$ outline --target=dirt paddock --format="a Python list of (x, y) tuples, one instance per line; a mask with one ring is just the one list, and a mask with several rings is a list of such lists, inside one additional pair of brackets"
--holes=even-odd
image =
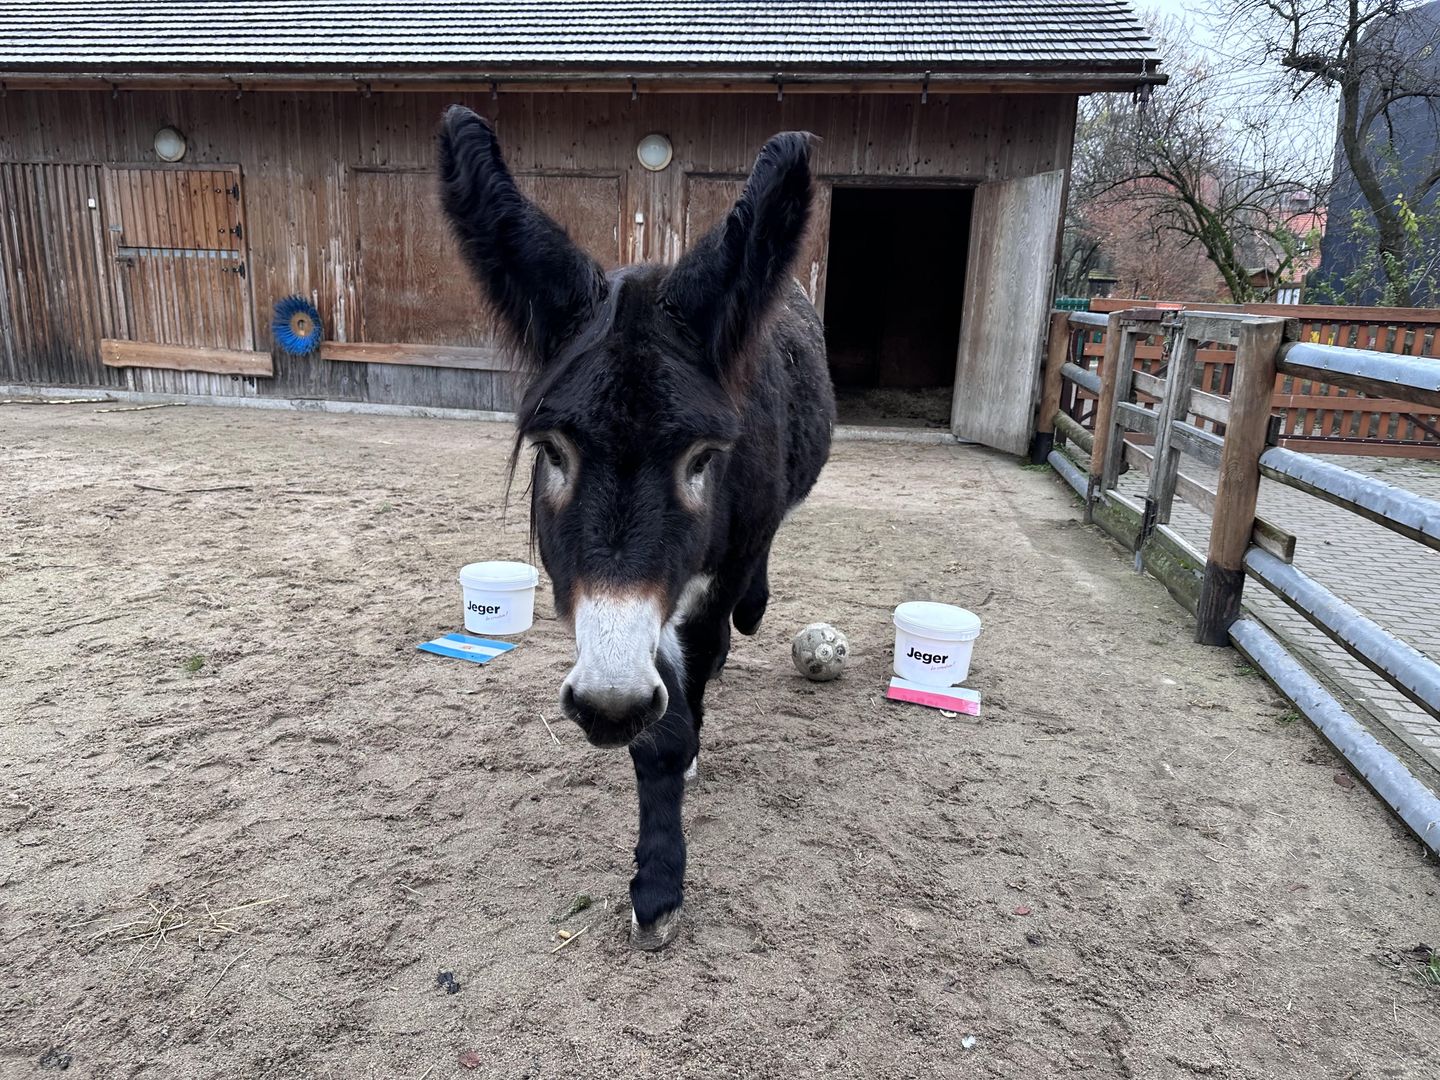
[[(699, 784), (686, 802), (690, 857), (685, 931), (666, 953), (636, 954), (625, 941), (635, 795), (627, 756), (589, 748), (553, 707), (571, 647), (549, 604), (517, 650), (484, 667), (416, 652), (415, 644), (458, 626), (457, 567), (480, 557), (526, 557), (525, 498), (501, 516), (509, 430), (488, 424), (183, 408), (112, 414), (77, 405), (0, 408), (0, 1076), (205, 1078), (920, 1077), (1359, 1078), (1440, 1076), (1440, 994), (1406, 955), (1419, 942), (1440, 945), (1440, 878), (1419, 847), (1233, 652), (1194, 646), (1184, 613), (1088, 529), (1054, 477), (972, 448), (841, 444), (814, 495), (781, 532), (772, 569), (777, 594), (759, 636), (738, 641), (723, 680), (712, 687)], [(910, 597), (963, 602), (985, 618), (971, 683), (986, 695), (978, 720), (885, 701), (893, 604)], [(789, 665), (790, 634), (822, 618), (850, 634), (854, 662), (837, 684), (809, 685)], [(594, 903), (564, 919), (578, 893)]]

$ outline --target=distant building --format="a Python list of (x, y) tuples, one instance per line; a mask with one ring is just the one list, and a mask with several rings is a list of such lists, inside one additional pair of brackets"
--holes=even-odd
[(1281, 209), (1286, 216), (1285, 225), (1298, 246), (1292, 255), (1269, 238), (1258, 236), (1248, 238), (1253, 248), (1253, 269), (1249, 269), (1250, 283), (1271, 303), (1294, 304), (1306, 301), (1304, 282), (1319, 267), (1323, 241), (1328, 221), (1327, 207), (1318, 204), (1314, 195), (1307, 191), (1296, 191), (1284, 197)]

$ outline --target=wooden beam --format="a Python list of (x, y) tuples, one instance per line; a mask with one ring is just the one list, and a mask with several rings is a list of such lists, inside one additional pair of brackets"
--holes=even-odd
[[(1179, 302), (1174, 306), (1178, 310), (1193, 309), (1206, 314), (1231, 313), (1247, 316), (1273, 316), (1306, 323), (1328, 322), (1352, 325), (1356, 323), (1378, 323), (1394, 325), (1419, 323), (1431, 326), (1440, 320), (1435, 308), (1358, 307), (1329, 305), (1288, 305), (1263, 303), (1242, 305), (1210, 303), (1194, 304)], [(1090, 314), (1101, 314), (1135, 307), (1136, 300), (1127, 298), (1093, 298), (1090, 303)]]
[(1207, 464), (1217, 467), (1221, 464), (1225, 440), (1218, 436), (1200, 429), (1184, 421), (1174, 420), (1170, 426), (1173, 447)]
[[(1108, 442), (1112, 435), (1112, 420), (1117, 384), (1120, 380), (1121, 318), (1117, 312), (1108, 315), (1104, 343), (1104, 352), (1100, 374), (1101, 382), (1094, 423), (1094, 441), (1091, 455), (1090, 472), (1092, 496), (1087, 500), (1085, 518), (1087, 524), (1093, 520), (1093, 503), (1095, 495), (1105, 489), (1101, 482), (1104, 472)], [(1124, 381), (1128, 387), (1128, 377)]]
[(1134, 323), (1157, 323), (1162, 321), (1168, 316), (1173, 314), (1173, 309), (1141, 306), (1123, 309), (1120, 313), (1127, 322)]
[[(1283, 338), (1283, 319), (1254, 320), (1242, 324), (1237, 348), (1235, 385), (1231, 398), (1231, 418), (1222, 447), (1219, 468), (1220, 474), (1203, 585), (1197, 609), (1197, 642), (1221, 647), (1229, 643), (1229, 628), (1239, 616), (1244, 579), (1244, 558), (1253, 533), (1261, 474), (1259, 460), (1266, 447), (1278, 352)], [(1177, 423), (1172, 426), (1176, 436), (1191, 426)]]
[(1293, 561), (1297, 540), (1295, 535), (1284, 530), (1265, 519), (1257, 515), (1250, 542), (1256, 547), (1268, 553), (1287, 565)]
[(1189, 413), (1189, 404), (1195, 381), (1196, 343), (1172, 324), (1166, 335), (1169, 357), (1165, 387), (1159, 403), (1155, 447), (1156, 467), (1151, 476), (1147, 491), (1147, 515), (1144, 525), (1147, 534), (1157, 525), (1169, 522), (1177, 488), (1182, 449), (1175, 435), (1173, 422), (1185, 420)]
[(1031, 464), (1044, 463), (1054, 446), (1054, 418), (1059, 410), (1063, 381), (1063, 368), (1070, 350), (1070, 335), (1068, 313), (1054, 310), (1050, 316), (1041, 396), (1036, 433), (1031, 445)]
[(1132, 373), (1133, 387), (1139, 391), (1157, 399), (1162, 399), (1166, 392), (1167, 385), (1165, 380), (1138, 370)]
[[(1297, 541), (1295, 536), (1257, 514), (1251, 543), (1286, 563), (1292, 562)], [(1174, 474), (1174, 493), (1203, 513), (1213, 516), (1217, 492), (1177, 469)], [(1153, 468), (1154, 453), (1143, 447), (1127, 441), (1125, 445), (1125, 459), (1144, 473), (1149, 474)], [(1196, 565), (1204, 565), (1202, 558)]]
[(1432, 440), (1409, 442), (1370, 439), (1282, 437), (1279, 444), (1283, 447), (1321, 454), (1343, 454), (1347, 456), (1372, 456), (1410, 458), (1434, 460), (1440, 444)]
[(1205, 560), (1204, 553), (1194, 546), (1169, 524), (1157, 524), (1154, 531), (1164, 538), (1164, 540), (1175, 547), (1185, 555), (1191, 559), (1196, 567), (1203, 565)]
[(259, 377), (273, 377), (273, 364), (271, 353), (164, 344), (113, 339), (100, 339), (100, 351), (103, 364), (112, 367), (138, 367)]
[[(1228, 423), (1230, 412), (1230, 399), (1198, 389), (1191, 389), (1188, 412), (1222, 423)], [(1277, 401), (1275, 407), (1280, 407)]]
[(483, 371), (513, 371), (514, 366), (509, 356), (501, 349), (400, 343), (370, 343), (325, 341), (321, 344), (320, 359), (342, 362), (379, 363)]
[(1432, 415), (1432, 410), (1399, 399), (1364, 396), (1353, 394), (1342, 396), (1314, 393), (1310, 394), (1276, 394), (1273, 404), (1276, 410), (1300, 409), (1352, 413), (1396, 413), (1407, 414), (1417, 413), (1422, 416)]
[(1201, 571), (1203, 556), (1168, 525), (1160, 524), (1154, 527), (1143, 543), (1138, 554), (1143, 569), (1162, 582), (1174, 599), (1193, 615), (1196, 609), (1201, 582)]
[(1093, 435), (1067, 414), (1058, 412), (1054, 415), (1053, 422), (1055, 431), (1066, 440), (1079, 446), (1088, 454), (1093, 451)]
[[(1146, 335), (1127, 324), (1119, 329), (1120, 345), (1116, 361), (1116, 378), (1110, 390), (1113, 400), (1107, 431), (1107, 441), (1103, 449), (1099, 488), (1103, 492), (1117, 487), (1123, 461), (1124, 431), (1138, 431), (1146, 435), (1153, 434), (1155, 421), (1152, 413), (1130, 402), (1133, 375), (1135, 371), (1135, 355), (1139, 341)], [(1100, 429), (1097, 416), (1097, 434)]]
[(1180, 314), (1185, 336), (1191, 340), (1202, 343), (1211, 342), (1220, 345), (1237, 345), (1241, 321), (1252, 317), (1242, 313), (1192, 312), (1187, 311)]
[(348, 71), (250, 71), (227, 73), (200, 70), (136, 73), (118, 70), (63, 72), (0, 70), (0, 81), (9, 89), (95, 90), (114, 86), (124, 89), (286, 91), (450, 92), (475, 94), (495, 86), (503, 93), (547, 93), (592, 92), (651, 94), (736, 93), (775, 95), (782, 84), (788, 94), (917, 94), (925, 87), (931, 95), (1005, 94), (1022, 93), (1069, 94), (1133, 90), (1143, 85), (1163, 85), (1170, 76), (1153, 71), (1003, 71), (789, 70), (777, 76), (772, 70), (748, 71), (698, 65), (651, 70), (609, 68), (605, 70), (446, 70), (352, 69)]
[(1128, 402), (1116, 402), (1114, 417), (1117, 426), (1125, 430), (1144, 434), (1153, 435), (1157, 429), (1157, 420), (1156, 413), (1141, 406)]

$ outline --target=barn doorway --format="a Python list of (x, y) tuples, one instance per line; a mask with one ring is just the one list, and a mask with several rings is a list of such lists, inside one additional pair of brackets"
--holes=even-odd
[(831, 375), (835, 385), (841, 423), (949, 428), (964, 295), (973, 190), (958, 188), (837, 187), (833, 189), (825, 307), (825, 325)]

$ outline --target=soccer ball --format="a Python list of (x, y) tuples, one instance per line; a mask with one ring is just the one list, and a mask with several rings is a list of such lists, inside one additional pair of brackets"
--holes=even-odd
[(815, 623), (806, 627), (795, 636), (792, 643), (792, 659), (797, 670), (808, 679), (818, 682), (831, 681), (841, 675), (848, 655), (848, 642), (844, 635), (832, 626), (825, 623)]

